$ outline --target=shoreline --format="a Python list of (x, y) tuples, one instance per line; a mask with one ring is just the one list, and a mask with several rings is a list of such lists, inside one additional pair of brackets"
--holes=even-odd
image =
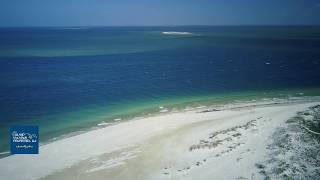
[[(39, 125), (41, 132), (41, 146), (58, 140), (77, 135), (93, 130), (127, 121), (160, 115), (169, 113), (189, 111), (203, 107), (206, 108), (223, 106), (226, 104), (233, 104), (266, 101), (276, 101), (280, 100), (287, 101), (295, 100), (295, 98), (302, 99), (320, 99), (319, 92), (319, 88), (309, 88), (296, 88), (286, 89), (247, 91), (241, 91), (212, 94), (206, 94), (195, 96), (189, 96), (165, 97), (162, 99), (153, 99), (141, 100), (134, 102), (124, 103), (120, 106), (111, 108), (103, 105), (99, 106), (92, 106), (84, 107), (83, 110), (67, 112), (60, 114), (56, 114), (51, 117), (50, 121), (47, 121), (46, 117), (36, 117), (31, 125)], [(0, 147), (0, 159), (9, 155), (8, 143), (2, 143)], [(3, 132), (5, 132), (8, 127), (3, 126)], [(3, 138), (8, 138), (6, 133)]]
[[(249, 96), (244, 96), (239, 100), (227, 100), (224, 102), (215, 102), (208, 104), (203, 104), (201, 100), (197, 101), (193, 101), (174, 104), (166, 104), (158, 107), (158, 112), (155, 107), (150, 108), (146, 111), (145, 109), (138, 112), (133, 113), (135, 116), (129, 115), (131, 116), (125, 115), (123, 116), (119, 115), (112, 119), (108, 118), (105, 120), (99, 121), (94, 125), (89, 126), (81, 130), (77, 130), (69, 132), (64, 133), (60, 135), (47, 139), (39, 144), (41, 146), (45, 145), (61, 140), (86, 133), (92, 131), (107, 127), (116, 125), (130, 121), (140, 120), (141, 119), (160, 116), (170, 114), (189, 112), (203, 113), (207, 112), (216, 111), (230, 110), (239, 108), (243, 108), (252, 106), (253, 107), (279, 105), (283, 105), (295, 103), (311, 102), (315, 102), (320, 101), (320, 96), (292, 96), (288, 95), (286, 98), (282, 97), (273, 97), (275, 98), (267, 97), (255, 97), (255, 95)], [(10, 151), (0, 151), (0, 159), (11, 156)], [(152, 108), (152, 112), (148, 111)]]
[[(75, 136), (83, 134), (91, 131), (103, 128), (110, 126), (118, 125), (120, 123), (124, 123), (130, 121), (140, 120), (141, 119), (160, 116), (170, 114), (187, 112), (206, 113), (202, 111), (209, 111), (207, 112), (216, 111), (231, 110), (241, 108), (246, 108), (263, 106), (282, 105), (292, 104), (296, 103), (315, 102), (320, 101), (320, 96), (302, 96), (300, 97), (276, 98), (261, 98), (257, 100), (256, 99), (250, 100), (235, 100), (210, 104), (211, 105), (202, 105), (201, 103), (189, 102), (181, 103), (186, 105), (182, 106), (178, 103), (177, 105), (181, 106), (180, 108), (176, 108), (175, 104), (166, 106), (159, 106), (159, 111), (145, 113), (145, 111), (140, 111), (134, 116), (129, 116), (129, 118), (124, 115), (124, 119), (120, 114), (118, 118), (114, 118), (111, 120), (109, 119), (98, 122), (96, 125), (88, 127), (84, 130), (79, 130), (70, 132), (51, 138), (44, 142), (40, 143), (40, 145), (45, 145), (56, 141)], [(8, 150), (7, 152), (0, 152), (1, 153), (10, 155)], [(188, 103), (192, 104), (194, 105), (188, 105)]]
[[(44, 145), (59, 140), (75, 136), (80, 135), (84, 133), (103, 128), (110, 126), (118, 125), (118, 124), (142, 119), (155, 117), (165, 115), (187, 112), (206, 113), (202, 111), (209, 111), (207, 112), (216, 111), (231, 110), (241, 108), (246, 108), (263, 106), (282, 105), (292, 104), (297, 103), (316, 102), (320, 101), (320, 96), (302, 96), (300, 97), (276, 98), (261, 98), (257, 100), (256, 99), (252, 100), (234, 100), (225, 102), (221, 102), (214, 104), (207, 105), (207, 104), (204, 105), (200, 103), (191, 102), (181, 103), (186, 105), (185, 106), (178, 108), (174, 105), (182, 106), (178, 102), (178, 104), (159, 106), (159, 111), (149, 112), (145, 113), (145, 111), (140, 111), (133, 114), (137, 115), (125, 117), (127, 116), (122, 117), (121, 115), (117, 116), (119, 118), (107, 119), (99, 122), (95, 125), (89, 127), (85, 130), (70, 132), (50, 139), (46, 142), (45, 142), (40, 145)], [(187, 105), (189, 103), (194, 105)], [(155, 109), (154, 107), (149, 109)]]
[[(40, 178), (51, 179), (64, 178), (69, 176), (85, 166), (86, 173), (98, 179), (99, 174), (112, 174), (120, 171), (120, 167), (137, 163), (137, 159), (141, 159), (141, 166), (152, 167), (154, 169), (141, 173), (145, 176), (139, 178), (145, 179), (155, 171), (163, 171), (167, 170), (159, 167), (163, 165), (148, 161), (155, 158), (145, 159), (140, 157), (146, 155), (151, 156), (158, 153), (162, 154), (170, 162), (173, 160), (166, 156), (172, 149), (166, 145), (177, 142), (169, 139), (180, 139), (174, 151), (181, 151), (182, 156), (190, 157), (189, 150), (194, 145), (198, 147), (196, 142), (198, 142), (213, 131), (231, 129), (235, 127), (241, 127), (240, 130), (246, 127), (242, 125), (254, 119), (259, 122), (259, 117), (264, 116), (264, 119), (281, 117), (279, 121), (274, 124), (270, 123), (270, 127), (276, 127), (297, 113), (313, 105), (319, 104), (320, 101), (310, 102), (313, 99), (297, 99), (297, 100), (278, 102), (276, 99), (269, 103), (263, 102), (239, 103), (238, 105), (232, 104), (225, 105), (225, 108), (218, 111), (200, 112), (209, 108), (207, 107), (180, 112), (171, 112), (164, 114), (127, 121), (89, 131), (84, 133), (62, 139), (40, 146), (40, 155), (13, 155), (0, 159), (1, 174), (5, 177), (12, 179), (36, 179)], [(151, 175), (157, 177), (153, 179), (164, 179), (168, 178), (165, 171), (159, 175)], [(130, 171), (114, 179), (126, 179), (125, 175), (130, 175)], [(159, 147), (159, 153), (152, 148)], [(189, 135), (190, 132), (194, 133), (194, 137)], [(30, 166), (30, 161), (36, 162)], [(280, 113), (279, 117), (275, 114)], [(225, 142), (220, 139), (221, 143)], [(113, 158), (114, 162), (110, 162)], [(112, 173), (110, 169), (114, 170)]]

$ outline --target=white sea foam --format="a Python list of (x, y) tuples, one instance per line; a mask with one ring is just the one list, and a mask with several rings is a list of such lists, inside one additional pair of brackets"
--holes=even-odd
[(183, 109), (186, 111), (190, 111), (196, 109), (194, 107), (190, 107), (188, 106)]
[(0, 152), (0, 155), (4, 155), (9, 154), (11, 153), (8, 151), (3, 151), (5, 152)]
[(114, 119), (114, 121), (118, 121), (123, 120), (121, 118), (118, 118)]
[(111, 124), (112, 123), (108, 123), (103, 121), (104, 122), (99, 123), (98, 126), (107, 126)]
[(85, 29), (89, 29), (86, 27), (69, 27), (65, 28), (61, 28), (61, 29), (66, 30), (76, 30)]
[(205, 106), (199, 106), (195, 108), (200, 109), (207, 107)]
[(160, 108), (159, 112), (162, 113), (169, 112), (169, 110), (163, 106), (159, 106), (159, 110)]
[(170, 31), (164, 31), (166, 32), (162, 32), (162, 34), (169, 35), (193, 35), (193, 33), (188, 32), (184, 32)]
[(168, 112), (168, 109), (162, 109), (158, 112), (163, 113)]

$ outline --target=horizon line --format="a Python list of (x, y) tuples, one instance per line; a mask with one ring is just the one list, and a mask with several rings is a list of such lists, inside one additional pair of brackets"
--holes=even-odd
[(202, 24), (197, 25), (193, 24), (187, 24), (185, 25), (70, 25), (62, 26), (64, 25), (50, 26), (40, 26), (36, 25), (20, 26), (1, 26), (0, 24), (0, 28), (69, 28), (84, 27), (88, 28), (93, 27), (91, 28), (115, 27), (198, 27), (204, 26), (211, 27), (238, 27), (242, 26), (245, 27), (262, 26), (260, 27), (267, 26), (306, 26), (310, 27), (311, 26), (315, 27), (316, 26), (320, 26), (320, 24), (233, 24), (222, 24), (212, 25), (206, 24), (200, 25)]

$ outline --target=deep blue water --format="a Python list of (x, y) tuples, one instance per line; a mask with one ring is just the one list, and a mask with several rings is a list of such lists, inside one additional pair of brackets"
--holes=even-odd
[[(1, 150), (6, 149), (6, 128), (13, 124), (33, 124), (40, 125), (40, 133), (47, 138), (51, 138), (65, 132), (78, 130), (86, 126), (95, 124), (115, 112), (120, 113), (144, 102), (156, 102), (165, 99), (172, 99), (248, 91), (260, 91), (288, 89), (299, 89), (320, 88), (320, 27), (120, 27), (92, 28), (73, 29), (51, 28), (12, 28), (0, 29), (0, 110), (1, 140)], [(191, 35), (163, 35), (161, 31), (184, 31), (194, 33)]]

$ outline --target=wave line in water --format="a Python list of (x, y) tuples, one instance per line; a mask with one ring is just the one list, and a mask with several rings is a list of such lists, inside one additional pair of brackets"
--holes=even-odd
[(169, 35), (193, 35), (193, 33), (189, 32), (184, 32), (170, 31), (165, 31), (163, 32), (162, 33), (162, 34)]

